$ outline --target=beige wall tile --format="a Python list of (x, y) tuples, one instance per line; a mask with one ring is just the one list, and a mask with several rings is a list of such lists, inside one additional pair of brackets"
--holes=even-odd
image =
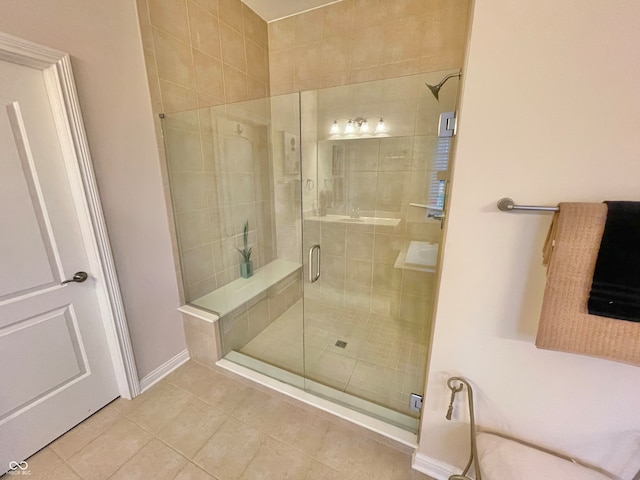
[(148, 0), (136, 0), (136, 6), (139, 20), (141, 25), (144, 24), (150, 24), (150, 20), (148, 6)]
[(242, 2), (242, 8), (244, 32), (245, 37), (251, 40), (266, 49), (268, 48), (268, 31), (267, 24), (263, 19)]
[(224, 22), (241, 34), (243, 33), (242, 0), (218, 0), (218, 13), (220, 20)]
[(321, 44), (320, 40), (315, 42), (309, 43), (300, 46), (295, 49), (295, 77), (296, 81), (312, 79), (319, 81), (321, 70)]
[(191, 44), (194, 49), (197, 49), (210, 56), (221, 59), (221, 50), (219, 26), (217, 17), (212, 15), (192, 0), (188, 0), (188, 9), (190, 33)]
[(156, 27), (174, 36), (183, 41), (188, 41), (188, 26), (186, 4), (185, 0), (148, 0), (149, 13), (151, 24)]
[(378, 234), (375, 238), (374, 251), (374, 261), (382, 263), (391, 264), (395, 263), (399, 253), (404, 246), (405, 240), (404, 236), (395, 236)]
[(153, 34), (158, 72), (159, 78), (187, 88), (193, 89), (195, 85), (193, 71), (193, 66), (191, 50), (189, 45), (162, 31), (154, 27)]
[(348, 71), (351, 67), (351, 48), (350, 35), (343, 35), (324, 38), (321, 43), (321, 59), (320, 59), (322, 75), (327, 75), (332, 73)]
[(347, 287), (350, 285), (355, 285), (367, 287), (371, 287), (372, 283), (372, 271), (373, 266), (371, 261), (348, 258), (346, 260), (346, 279)]
[(371, 233), (364, 233), (348, 231), (346, 239), (346, 254), (347, 258), (368, 260), (372, 262), (373, 258), (374, 235)]
[(153, 111), (156, 112), (160, 112), (163, 110), (162, 103), (162, 96), (160, 88), (160, 84), (156, 64), (155, 52), (146, 48), (144, 50), (145, 60), (145, 64), (147, 72), (147, 76)]
[(321, 9), (316, 9), (296, 15), (295, 16), (295, 33), (294, 40), (296, 45), (301, 45), (321, 40), (322, 36), (322, 19), (323, 15)]
[(206, 10), (207, 12), (212, 14), (216, 16), (218, 16), (218, 4), (217, 0), (192, 0)]
[(220, 27), (220, 31), (222, 51), (222, 56), (223, 62), (241, 71), (246, 72), (246, 59), (243, 35), (232, 28), (221, 22)]
[[(269, 23), (269, 40), (272, 57), (270, 63), (271, 85), (277, 93), (286, 93), (301, 89), (312, 89), (395, 77), (430, 71), (461, 67), (467, 30), (468, 0), (456, 0), (452, 2), (426, 2), (422, 0), (397, 0), (390, 2), (375, 0), (345, 0), (317, 10)], [(318, 40), (322, 40), (321, 69), (321, 80), (314, 80), (306, 65), (294, 65), (295, 77), (291, 80), (282, 79), (289, 76), (289, 67), (281, 58), (274, 62), (273, 53), (292, 48), (298, 48)]]
[(267, 64), (268, 60), (265, 48), (254, 42), (246, 39), (245, 45), (246, 51), (247, 73), (255, 77), (265, 83), (268, 81), (269, 69)]
[(375, 26), (352, 33), (351, 38), (351, 65), (353, 69), (360, 69), (377, 66), (381, 64), (381, 58), (382, 52), (379, 40), (384, 38), (384, 29), (380, 26)]
[(183, 265), (183, 272), (186, 278), (187, 285), (196, 282), (215, 275), (212, 251), (210, 245), (204, 245), (193, 249), (182, 251)]
[[(270, 81), (274, 88), (287, 84), (293, 86), (295, 67), (295, 49), (291, 48), (278, 51), (271, 51), (269, 57), (270, 77)], [(290, 91), (286, 91), (285, 93), (290, 93)]]
[(193, 54), (195, 70), (196, 83), (196, 87), (199, 94), (203, 94), (217, 99), (224, 98), (225, 94), (224, 83), (224, 79), (222, 63), (218, 60), (201, 53), (198, 51), (194, 51)]
[(373, 267), (373, 288), (400, 292), (402, 285), (402, 269), (395, 268), (392, 264), (387, 264), (374, 262)]
[(296, 45), (295, 37), (296, 25), (296, 16), (292, 16), (278, 21), (269, 23), (268, 25), (269, 47), (270, 51), (278, 51), (284, 49), (290, 48)]
[(356, 20), (354, 18), (354, 9), (353, 0), (344, 0), (334, 5), (320, 9), (322, 16), (322, 38), (326, 39), (333, 36), (340, 36), (344, 37), (350, 34)]
[(345, 255), (346, 235), (346, 226), (342, 225), (326, 223), (321, 226), (321, 241), (323, 253), (329, 255), (344, 256)]
[(267, 84), (260, 80), (252, 76), (248, 75), (247, 78), (247, 94), (249, 99), (254, 99), (263, 98), (267, 97), (269, 93), (267, 89)]
[(223, 67), (225, 84), (225, 98), (226, 102), (236, 102), (246, 100), (248, 96), (247, 91), (247, 77), (245, 73), (225, 64)]
[(425, 30), (421, 26), (422, 17), (415, 17), (390, 24), (384, 24), (382, 33), (384, 40), (381, 45), (381, 55), (380, 60), (382, 64), (393, 63), (422, 57), (422, 43)]

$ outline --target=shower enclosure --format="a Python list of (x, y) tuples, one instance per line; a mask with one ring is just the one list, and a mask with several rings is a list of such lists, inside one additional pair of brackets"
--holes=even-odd
[[(423, 395), (446, 186), (451, 133), (440, 128), (441, 113), (455, 110), (458, 79), (453, 78), (441, 87), (437, 99), (425, 84), (436, 84), (452, 70), (291, 94), (164, 115), (163, 126), (185, 297), (188, 304), (217, 314), (222, 353), (226, 359), (407, 430), (417, 432), (419, 412), (412, 408), (412, 394)], [(239, 276), (246, 225), (255, 273), (250, 279)]]

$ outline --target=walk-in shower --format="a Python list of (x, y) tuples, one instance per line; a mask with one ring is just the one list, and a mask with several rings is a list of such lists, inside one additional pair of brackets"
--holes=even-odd
[[(220, 355), (227, 360), (415, 433), (420, 413), (412, 409), (411, 394), (423, 395), (427, 358), (448, 166), (450, 137), (439, 138), (440, 113), (455, 110), (457, 82), (450, 82), (439, 91), (439, 102), (425, 86), (453, 73), (449, 71), (316, 90), (165, 115), (163, 125), (185, 297), (190, 306), (216, 313)], [(245, 224), (255, 272), (251, 278), (240, 277)]]

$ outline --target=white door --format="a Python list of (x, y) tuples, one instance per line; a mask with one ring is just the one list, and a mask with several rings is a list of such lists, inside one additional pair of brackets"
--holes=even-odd
[[(8, 469), (10, 462), (20, 462), (118, 396), (119, 392), (97, 292), (95, 259), (87, 254), (86, 229), (79, 219), (81, 192), (72, 189), (69, 175), (76, 175), (65, 161), (62, 146), (65, 142), (56, 126), (43, 70), (0, 60), (0, 475)], [(60, 284), (82, 270), (88, 274), (88, 279), (81, 283)]]

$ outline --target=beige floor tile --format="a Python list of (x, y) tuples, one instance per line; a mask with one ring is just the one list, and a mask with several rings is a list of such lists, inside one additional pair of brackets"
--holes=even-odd
[(158, 440), (154, 439), (148, 443), (136, 454), (127, 462), (110, 478), (114, 480), (172, 480), (178, 473), (188, 462), (188, 460)]
[(231, 413), (231, 415), (245, 423), (254, 427), (266, 433), (274, 425), (285, 419), (287, 414), (287, 406), (285, 402), (269, 393), (256, 389), (250, 389), (247, 393), (245, 397), (240, 400)]
[(196, 396), (205, 402), (212, 405), (226, 413), (232, 413), (236, 408), (238, 404), (242, 402), (245, 397), (253, 391), (252, 388), (240, 382), (223, 375), (218, 375), (213, 382), (203, 385), (202, 388), (197, 390)]
[(216, 480), (216, 479), (193, 463), (188, 463), (178, 474), (173, 480)]
[(350, 477), (345, 475), (345, 474), (334, 469), (315, 460), (313, 460), (304, 480), (345, 480)]
[(67, 460), (108, 429), (118, 420), (123, 416), (113, 402), (97, 412), (52, 443), (49, 447), (58, 454), (62, 459)]
[(162, 383), (149, 392), (146, 400), (139, 406), (126, 414), (126, 417), (131, 420), (144, 429), (152, 433), (156, 433), (170, 423), (184, 408), (193, 397), (189, 392), (168, 383)]
[(348, 428), (335, 424), (331, 424), (326, 433), (319, 447), (312, 455), (317, 460), (335, 469), (344, 473), (349, 473), (358, 471), (375, 460), (375, 449), (378, 443), (372, 439)]
[(170, 383), (187, 391), (195, 395), (204, 388), (204, 386), (213, 382), (217, 379), (218, 375), (215, 371), (193, 361), (189, 361), (174, 371), (166, 378), (166, 382)]
[(192, 398), (175, 418), (157, 434), (157, 437), (180, 453), (188, 458), (192, 458), (196, 453), (224, 422), (228, 418), (226, 414), (197, 398)]
[[(47, 479), (52, 478), (52, 471), (64, 465), (64, 461), (49, 447), (46, 447), (27, 459), (28, 469), (24, 471), (30, 471), (31, 473), (28, 478), (37, 479)], [(2, 480), (22, 477), (22, 475), (18, 476), (10, 475), (1, 476)]]
[(98, 480), (106, 479), (131, 458), (152, 438), (149, 434), (127, 419), (120, 419), (111, 428), (90, 443), (71, 458), (67, 463), (85, 479)]
[(372, 452), (369, 453), (370, 460), (356, 469), (353, 476), (353, 480), (384, 480), (388, 479), (401, 480), (407, 480), (428, 479), (428, 477), (416, 471), (411, 468), (411, 455), (401, 452), (380, 444), (375, 444)]
[[(48, 479), (63, 480), (83, 480), (66, 464), (62, 464), (57, 467), (51, 470), (48, 474), (46, 478)], [(30, 480), (32, 478), (36, 479), (40, 477), (34, 476), (29, 476)]]
[(299, 480), (305, 478), (312, 465), (312, 458), (305, 455), (291, 447), (271, 438), (267, 438), (247, 467), (240, 478), (242, 480)]
[(207, 442), (195, 456), (193, 462), (217, 478), (228, 480), (235, 480), (239, 478), (267, 438), (264, 434), (256, 429), (234, 419), (230, 417)]
[(283, 407), (286, 411), (286, 416), (279, 418), (277, 422), (273, 422), (268, 425), (268, 429), (269, 435), (288, 445), (300, 450), (310, 455), (318, 451), (332, 423), (328, 420), (316, 414), (288, 404), (283, 402)]

